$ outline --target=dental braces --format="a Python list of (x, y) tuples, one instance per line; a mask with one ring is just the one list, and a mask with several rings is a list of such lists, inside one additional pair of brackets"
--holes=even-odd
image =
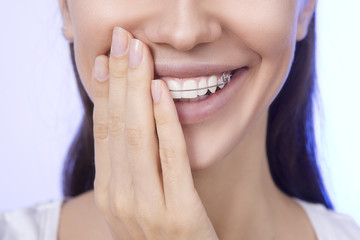
[(223, 82), (221, 83), (219, 83), (215, 85), (205, 87), (201, 88), (192, 89), (180, 90), (170, 90), (168, 91), (175, 92), (183, 92), (199, 90), (207, 89), (215, 87), (220, 87), (224, 86), (229, 82), (230, 82), (232, 75), (232, 73), (226, 73), (224, 72), (221, 77), (221, 78)]

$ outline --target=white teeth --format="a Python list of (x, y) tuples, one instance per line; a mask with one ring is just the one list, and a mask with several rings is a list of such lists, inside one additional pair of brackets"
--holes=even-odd
[[(188, 80), (183, 83), (183, 87), (182, 90), (183, 90), (181, 97), (184, 98), (196, 98), (198, 96), (196, 88), (197, 90), (198, 86), (197, 88), (197, 82), (194, 80)], [(194, 91), (183, 91), (185, 90), (192, 90), (195, 89)]]
[[(193, 79), (182, 79), (182, 80), (175, 78), (165, 78), (164, 80), (167, 84), (170, 91), (172, 95), (173, 99), (181, 99), (185, 101), (187, 99), (193, 101), (197, 101), (203, 99), (200, 97), (205, 97), (209, 90), (212, 93), (216, 92), (217, 87), (222, 88), (226, 85), (226, 83), (230, 80), (231, 76), (224, 74), (218, 78), (218, 75), (213, 75), (206, 77), (197, 77)], [(224, 79), (224, 76), (228, 78)]]
[(208, 89), (211, 91), (209, 92), (214, 93), (216, 91), (217, 83), (217, 77), (214, 75), (212, 75), (208, 80), (208, 86), (215, 86)]
[[(170, 90), (176, 90), (181, 89), (181, 86), (179, 82), (173, 80), (170, 80), (166, 81), (166, 82), (169, 89)], [(172, 95), (172, 98), (175, 99), (180, 99), (182, 96), (181, 92), (177, 91), (170, 91)]]
[(207, 80), (206, 78), (202, 78), (198, 84), (198, 88), (201, 89), (197, 91), (198, 96), (201, 96), (206, 94), (208, 90), (207, 87), (208, 87)]
[(217, 82), (218, 85), (221, 90), (225, 85), (224, 82), (224, 78), (222, 77), (220, 77)]

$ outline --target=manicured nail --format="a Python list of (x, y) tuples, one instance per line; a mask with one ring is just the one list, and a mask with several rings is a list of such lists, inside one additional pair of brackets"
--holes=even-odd
[(130, 45), (130, 55), (129, 66), (132, 68), (136, 68), (141, 62), (143, 54), (143, 49), (141, 41), (140, 41), (136, 39), (132, 39)]
[(161, 99), (161, 88), (160, 81), (162, 80), (152, 80), (151, 83), (151, 92), (154, 104), (155, 103), (159, 103)]
[(97, 56), (95, 60), (94, 73), (95, 77), (98, 81), (102, 82), (108, 79), (109, 77), (109, 73), (108, 68), (106, 62), (107, 61), (106, 57), (102, 56)]
[(111, 52), (114, 56), (119, 57), (123, 55), (125, 55), (124, 54), (128, 48), (128, 43), (127, 32), (123, 29), (119, 27), (115, 27), (113, 31), (112, 43), (111, 48)]

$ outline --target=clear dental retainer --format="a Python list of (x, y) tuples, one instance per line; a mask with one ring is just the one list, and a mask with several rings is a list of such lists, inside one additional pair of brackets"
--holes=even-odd
[(230, 82), (232, 76), (232, 72), (228, 71), (230, 72), (224, 72), (218, 81), (218, 83), (214, 85), (209, 86), (201, 88), (192, 89), (174, 90), (168, 90), (171, 92), (184, 92), (200, 90), (208, 89), (216, 87), (222, 88), (229, 82)]

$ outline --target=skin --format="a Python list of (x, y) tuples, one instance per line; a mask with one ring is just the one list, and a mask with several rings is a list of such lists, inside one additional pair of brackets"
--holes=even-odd
[[(94, 104), (94, 122), (96, 177), (94, 190), (66, 202), (62, 208), (58, 239), (317, 239), (308, 218), (300, 206), (276, 187), (270, 175), (265, 146), (267, 117), (269, 106), (280, 90), (290, 69), (296, 42), (304, 38), (315, 7), (315, 0), (249, 0), (167, 1), (163, 0), (141, 1), (59, 0), (64, 23), (64, 35), (70, 42), (74, 42), (77, 66), (83, 84)], [(154, 68), (166, 62), (176, 64), (199, 62), (226, 65), (249, 66), (248, 73), (237, 93), (229, 103), (215, 115), (205, 121), (189, 124), (179, 121), (174, 103), (164, 81), (154, 80)], [(137, 67), (130, 66), (135, 51), (131, 50), (135, 43), (140, 44), (141, 61)], [(124, 53), (116, 54), (116, 49), (120, 44), (118, 35), (124, 35), (127, 43)]]

